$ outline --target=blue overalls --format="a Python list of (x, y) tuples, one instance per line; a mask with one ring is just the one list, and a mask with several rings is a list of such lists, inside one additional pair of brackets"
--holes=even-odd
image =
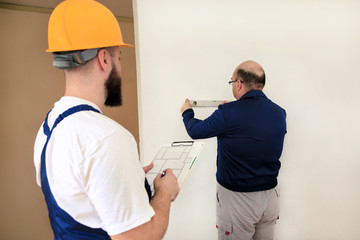
[[(48, 180), (46, 170), (46, 149), (52, 133), (56, 126), (65, 118), (75, 113), (82, 111), (94, 111), (100, 113), (100, 111), (86, 104), (73, 107), (67, 110), (63, 113), (59, 115), (54, 124), (51, 130), (48, 125), (48, 113), (43, 125), (43, 129), (44, 133), (47, 137), (47, 139), (41, 154), (41, 168), (40, 172), (41, 178), (41, 183), (42, 189), (48, 209), (51, 226), (53, 230), (55, 240), (106, 240), (111, 240), (110, 236), (104, 230), (100, 228), (91, 228), (82, 224), (78, 222), (62, 209), (58, 205), (51, 191)], [(145, 187), (149, 197), (149, 202), (151, 199), (151, 190), (146, 178), (145, 179)]]

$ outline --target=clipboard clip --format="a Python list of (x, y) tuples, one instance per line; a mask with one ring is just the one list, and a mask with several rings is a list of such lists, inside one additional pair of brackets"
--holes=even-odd
[(195, 141), (176, 141), (172, 143), (171, 146), (175, 147), (176, 146), (192, 146), (194, 142)]

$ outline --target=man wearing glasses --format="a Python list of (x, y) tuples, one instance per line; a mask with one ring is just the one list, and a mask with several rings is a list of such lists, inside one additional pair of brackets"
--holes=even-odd
[(188, 99), (181, 109), (184, 123), (189, 136), (194, 139), (217, 137), (218, 145), (217, 168), (217, 219), (218, 239), (239, 239), (244, 240), (257, 239), (266, 240), (274, 238), (274, 227), (279, 215), (279, 190), (277, 186), (277, 178), (281, 164), (279, 160), (282, 152), (284, 137), (286, 133), (286, 111), (268, 99), (262, 91), (265, 84), (265, 72), (259, 64), (253, 61), (247, 61), (240, 64), (235, 70), (229, 83), (232, 87), (233, 94), (236, 100), (219, 106), (211, 116), (204, 120), (196, 119)]

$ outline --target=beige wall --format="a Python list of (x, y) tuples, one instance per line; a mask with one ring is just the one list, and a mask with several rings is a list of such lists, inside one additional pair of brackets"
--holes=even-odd
[[(0, 107), (1, 111), (0, 126), (0, 203), (0, 239), (10, 240), (15, 239), (52, 239), (52, 234), (47, 214), (47, 210), (41, 190), (36, 184), (33, 160), (33, 145), (36, 134), (47, 112), (62, 95), (64, 91), (64, 79), (63, 72), (52, 67), (52, 59), (51, 54), (45, 52), (47, 45), (47, 25), (49, 14), (0, 9)], [(139, 137), (136, 84), (135, 53), (134, 48), (122, 50), (123, 107), (106, 109), (104, 113), (120, 123), (132, 133), (138, 142)], [(125, 42), (134, 43), (134, 36), (133, 23), (120, 23)]]

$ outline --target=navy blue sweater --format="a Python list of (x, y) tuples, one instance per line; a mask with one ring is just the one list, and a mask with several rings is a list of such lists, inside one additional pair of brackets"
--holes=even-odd
[(183, 112), (183, 120), (187, 131), (190, 137), (194, 139), (200, 139), (213, 137), (217, 136), (218, 144), (217, 169), (216, 177), (219, 184), (230, 190), (240, 192), (249, 192), (267, 190), (273, 188), (277, 185), (277, 178), (281, 164), (279, 160), (282, 152), (284, 138), (286, 131), (286, 111), (267, 98), (265, 94), (259, 90), (252, 90), (242, 96), (239, 100), (221, 105), (218, 108), (212, 115), (203, 121), (198, 119), (194, 118), (194, 112), (191, 108)]

